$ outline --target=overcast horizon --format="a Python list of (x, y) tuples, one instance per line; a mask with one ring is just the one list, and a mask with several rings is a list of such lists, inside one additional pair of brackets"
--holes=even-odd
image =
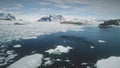
[(119, 18), (120, 14), (120, 7), (119, 9), (120, 3), (119, 5), (120, 1), (120, 0), (98, 0), (100, 1), (96, 0), (0, 0), (0, 12), (3, 13), (10, 13), (14, 15), (18, 18), (28, 20), (34, 20), (34, 21), (38, 19), (43, 16), (49, 15), (50, 14), (55, 15), (53, 14), (58, 14), (62, 15), (66, 17), (71, 17), (88, 18), (107, 18), (105, 19), (114, 18)]

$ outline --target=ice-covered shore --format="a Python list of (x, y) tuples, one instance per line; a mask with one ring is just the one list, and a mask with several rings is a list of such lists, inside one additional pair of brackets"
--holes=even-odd
[[(46, 34), (49, 34), (57, 32), (65, 32), (69, 30), (83, 31), (84, 30), (82, 26), (73, 25), (67, 24), (62, 24), (55, 22), (57, 23), (53, 22), (55, 23), (47, 22), (34, 22), (18, 21), (14, 21), (16, 20), (10, 21), (4, 20), (0, 20), (0, 49), (1, 47), (0, 54), (0, 66), (8, 64), (8, 62), (16, 57), (18, 55), (15, 53), (7, 54), (6, 51), (9, 52), (9, 50), (7, 50), (7, 44), (5, 43), (9, 43), (13, 41), (14, 40), (16, 41), (24, 39), (35, 39), (39, 36)], [(13, 46), (15, 48), (19, 48), (22, 46), (18, 44)], [(7, 57), (3, 56), (1, 57), (2, 54), (7, 55), (9, 56)], [(3, 61), (4, 59), (5, 61), (5, 62)]]
[(82, 29), (82, 26), (73, 25), (69, 24), (62, 24), (56, 23), (42, 22), (32, 22), (32, 23), (21, 21), (0, 21), (0, 44), (6, 42), (4, 43), (9, 42), (10, 42), (14, 40), (29, 39), (34, 39), (41, 35), (48, 34), (56, 32), (65, 32), (69, 30), (83, 31), (85, 29)]

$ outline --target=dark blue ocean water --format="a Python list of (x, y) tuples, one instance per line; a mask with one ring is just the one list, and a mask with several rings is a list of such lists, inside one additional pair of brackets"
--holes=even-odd
[[(99, 60), (105, 58), (107, 58), (111, 56), (120, 56), (120, 28), (111, 28), (103, 29), (96, 27), (85, 27), (85, 31), (71, 31), (63, 32), (53, 33), (48, 35), (44, 35), (39, 37), (36, 39), (23, 40), (19, 41), (14, 41), (10, 44), (9, 45), (9, 49), (14, 50), (18, 55), (18, 57), (16, 57), (16, 61), (17, 60), (26, 55), (34, 54), (31, 52), (39, 53), (44, 55), (44, 57), (50, 57), (55, 59), (59, 58), (63, 60), (68, 59), (71, 61), (68, 63), (63, 61), (59, 62), (53, 62), (55, 63), (47, 67), (42, 66), (42, 68), (58, 68), (62, 67), (69, 68), (86, 68), (88, 66), (92, 68), (95, 68), (95, 66), (94, 66), (98, 59)], [(47, 53), (44, 52), (47, 50), (53, 48), (54, 48), (58, 45), (60, 45), (73, 47), (73, 48), (69, 53), (60, 55), (50, 55)], [(22, 45), (22, 47), (17, 49), (13, 48), (12, 45), (15, 45), (18, 44)], [(107, 41), (104, 43), (99, 43), (98, 40), (102, 40)], [(88, 63), (85, 65), (81, 65), (81, 63)], [(90, 48), (90, 46), (92, 46), (95, 48)]]

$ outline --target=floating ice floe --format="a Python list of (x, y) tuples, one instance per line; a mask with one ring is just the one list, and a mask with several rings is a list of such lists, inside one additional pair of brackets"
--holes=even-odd
[(48, 57), (43, 59), (47, 61), (51, 59), (52, 58)]
[(87, 68), (92, 68), (89, 66), (87, 66)]
[(98, 40), (99, 43), (106, 43), (106, 41), (102, 40)]
[(12, 46), (15, 48), (20, 48), (22, 46), (19, 44)]
[(116, 57), (112, 56), (106, 59), (104, 59), (98, 60), (96, 64), (97, 68), (120, 68), (120, 57)]
[(90, 46), (90, 48), (96, 48), (94, 46)]
[(81, 65), (87, 65), (89, 63), (81, 63)]
[(50, 60), (49, 60), (45, 62), (44, 65), (44, 66), (48, 66), (53, 64), (54, 62)]
[(61, 45), (59, 45), (54, 49), (50, 49), (44, 52), (46, 52), (50, 54), (54, 54), (61, 55), (63, 53), (68, 53), (70, 49), (74, 49), (73, 48), (69, 46), (65, 47)]
[(70, 62), (70, 60), (65, 60), (66, 62)]
[(42, 54), (36, 54), (38, 53), (31, 55), (30, 56), (26, 56), (17, 61), (6, 68), (36, 68), (40, 66), (42, 62), (43, 56)]
[(63, 61), (60, 59), (56, 59), (56, 61)]
[(52, 65), (54, 63), (53, 60), (52, 61), (50, 57), (46, 57), (48, 58), (44, 58), (45, 61), (43, 65), (46, 66)]
[(15, 52), (12, 50), (8, 50), (10, 51), (5, 51), (7, 52), (2, 54), (7, 55), (9, 56), (5, 57), (7, 56), (0, 56), (0, 66), (1, 66), (8, 64), (11, 60), (12, 62), (12, 58), (13, 59), (18, 55), (13, 53)]

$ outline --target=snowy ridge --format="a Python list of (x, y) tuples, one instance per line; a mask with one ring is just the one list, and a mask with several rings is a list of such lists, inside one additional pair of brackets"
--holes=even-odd
[(43, 17), (38, 20), (38, 22), (60, 22), (65, 21), (64, 17), (60, 15), (48, 15), (50, 16)]

